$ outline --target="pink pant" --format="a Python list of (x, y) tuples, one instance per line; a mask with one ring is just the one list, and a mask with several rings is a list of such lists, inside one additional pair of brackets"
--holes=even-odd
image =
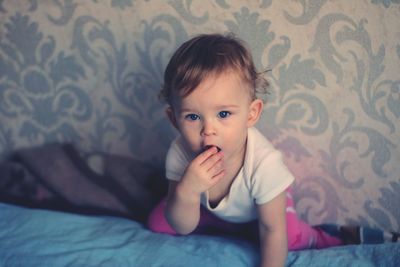
[[(290, 188), (287, 192), (286, 219), (287, 224), (288, 246), (289, 250), (297, 250), (311, 248), (323, 248), (341, 245), (344, 243), (341, 240), (325, 232), (317, 226), (312, 227), (299, 219), (295, 210)], [(257, 237), (258, 229), (256, 222), (244, 224), (237, 224), (224, 221), (216, 217), (205, 209), (201, 208), (200, 222), (194, 233), (211, 233), (210, 229), (215, 229), (219, 232), (249, 237)], [(157, 205), (149, 216), (148, 225), (149, 229), (155, 232), (175, 235), (177, 234), (168, 223), (164, 215), (166, 200), (164, 199)]]

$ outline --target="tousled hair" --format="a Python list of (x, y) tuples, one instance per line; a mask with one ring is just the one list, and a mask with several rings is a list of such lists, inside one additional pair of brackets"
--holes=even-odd
[(184, 97), (190, 94), (208, 75), (215, 74), (217, 75), (229, 70), (234, 71), (240, 75), (242, 79), (249, 88), (251, 98), (255, 99), (258, 92), (265, 93), (269, 84), (264, 77), (264, 72), (259, 73), (255, 66), (250, 52), (243, 41), (230, 34), (226, 35), (218, 34), (201, 34), (183, 43), (175, 52), (171, 58), (166, 68), (164, 75), (164, 83), (160, 93), (160, 97), (169, 104), (173, 105), (173, 97), (177, 96)]

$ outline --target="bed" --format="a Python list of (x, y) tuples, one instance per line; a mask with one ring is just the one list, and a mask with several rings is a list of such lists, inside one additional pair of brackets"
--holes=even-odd
[[(229, 236), (195, 235), (177, 237), (150, 232), (145, 226), (148, 214), (157, 202), (165, 195), (165, 191), (159, 189), (164, 177), (142, 162), (131, 158), (99, 152), (86, 153), (71, 144), (47, 144), (40, 146), (17, 150), (0, 163), (0, 267), (14, 267), (38, 266), (42, 267), (87, 266), (166, 266), (177, 267), (182, 266), (199, 267), (210, 266), (245, 267), (256, 266), (259, 259), (258, 249), (254, 243)], [(400, 266), (400, 243), (388, 243), (386, 244), (355, 245), (318, 250), (290, 251), (286, 266)]]
[[(200, 267), (209, 266), (243, 267), (256, 266), (258, 261), (258, 255), (257, 248), (248, 242), (227, 237), (205, 236), (198, 235), (177, 237), (153, 233), (149, 231), (141, 224), (135, 221), (111, 216), (91, 216), (44, 210), (26, 208), (2, 203), (0, 207), (0, 267), (41, 267), (48, 266), (52, 267), (83, 266), (87, 267), (112, 266), (136, 266), (140, 267), (165, 266), (177, 267), (182, 266)], [(388, 243), (373, 245), (355, 245), (318, 250), (311, 250), (290, 252), (287, 261), (287, 266), (295, 267), (332, 266), (378, 266), (395, 267), (400, 266), (400, 243)]]

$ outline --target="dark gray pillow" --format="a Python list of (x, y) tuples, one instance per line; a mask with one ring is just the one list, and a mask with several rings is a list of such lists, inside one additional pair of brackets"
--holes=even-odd
[(126, 157), (102, 153), (88, 153), (77, 150), (72, 144), (48, 144), (42, 146), (16, 151), (11, 157), (0, 164), (0, 201), (32, 207), (88, 214), (121, 216), (144, 222), (152, 209), (165, 193), (167, 187), (166, 181), (163, 177), (163, 170), (144, 162)]

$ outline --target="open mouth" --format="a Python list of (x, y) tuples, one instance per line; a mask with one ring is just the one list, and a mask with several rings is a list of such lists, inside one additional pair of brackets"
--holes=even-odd
[(208, 145), (204, 147), (204, 151), (205, 151), (213, 147), (216, 147), (219, 153), (221, 150), (221, 148), (217, 146), (213, 145)]

